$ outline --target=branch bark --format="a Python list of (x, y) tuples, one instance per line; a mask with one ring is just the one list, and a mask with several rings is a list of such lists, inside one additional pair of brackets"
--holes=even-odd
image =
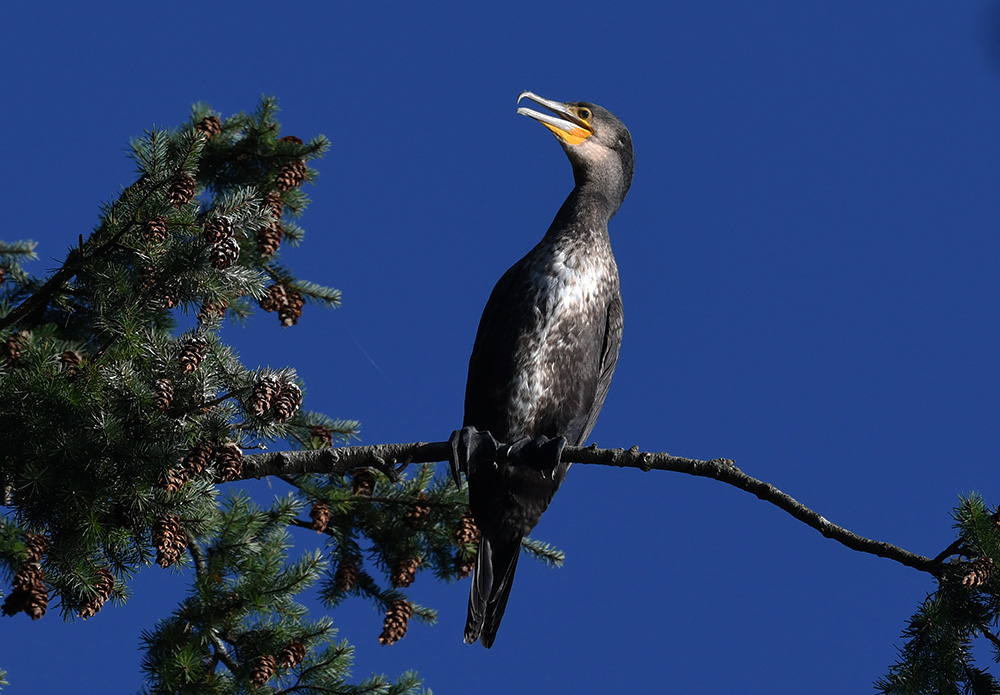
[[(888, 543), (866, 538), (833, 523), (772, 485), (744, 473), (729, 459), (698, 460), (661, 453), (640, 452), (636, 446), (631, 449), (601, 449), (593, 445), (588, 447), (566, 446), (562, 460), (580, 464), (635, 468), (645, 471), (662, 470), (709, 478), (731, 485), (777, 507), (823, 535), (853, 550), (893, 560), (901, 564), (937, 576), (942, 568), (941, 560), (922, 556)], [(375, 468), (396, 481), (401, 470), (411, 463), (429, 463), (449, 460), (451, 450), (448, 442), (426, 443), (413, 443), (331, 448), (319, 450), (274, 452), (245, 455), (243, 459), (243, 478), (257, 478), (270, 475), (323, 474), (343, 475), (357, 468)]]

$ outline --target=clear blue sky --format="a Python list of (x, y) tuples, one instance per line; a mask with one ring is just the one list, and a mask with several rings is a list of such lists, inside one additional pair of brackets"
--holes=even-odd
[[(4, 67), (3, 239), (37, 239), (43, 272), (97, 222), (98, 205), (133, 180), (124, 145), (147, 127), (178, 125), (200, 99), (225, 114), (252, 109), (262, 93), (280, 97), (286, 133), (331, 138), (304, 224), (307, 244), (283, 256), (303, 277), (343, 289), (343, 308), (332, 313), (308, 307), (299, 327), (282, 331), (272, 315), (226, 332), (249, 365), (295, 366), (306, 381), (308, 408), (362, 421), (364, 443), (442, 440), (460, 423), (465, 371), (480, 312), (497, 277), (538, 240), (572, 185), (570, 167), (552, 135), (515, 111), (515, 96), (525, 88), (558, 100), (590, 100), (609, 108), (631, 128), (636, 150), (635, 183), (611, 229), (625, 301), (626, 329), (618, 371), (592, 441), (701, 458), (724, 456), (855, 532), (933, 556), (953, 539), (949, 514), (960, 494), (976, 489), (997, 505), (1000, 273), (1000, 7), (994, 2), (903, 1), (507, 3), (477, 9), (474, 3), (183, 3), (15, 4), (5, 10), (0, 51)], [(334, 614), (342, 634), (358, 647), (356, 674), (418, 669), (436, 693), (586, 692), (865, 693), (893, 660), (903, 624), (934, 583), (914, 570), (846, 550), (757, 499), (718, 483), (672, 474), (576, 466), (534, 535), (568, 552), (561, 571), (522, 561), (502, 629), (492, 651), (461, 644), (468, 584), (442, 585), (422, 574), (413, 588), (415, 600), (441, 609), (438, 626), (415, 626), (396, 647), (378, 646), (381, 616), (359, 601)], [(11, 693), (132, 692), (140, 687), (138, 636), (184, 592), (184, 578), (151, 567), (134, 584), (134, 601), (84, 622), (62, 625), (56, 611), (33, 624), (23, 615), (0, 620), (0, 664), (10, 672)]]

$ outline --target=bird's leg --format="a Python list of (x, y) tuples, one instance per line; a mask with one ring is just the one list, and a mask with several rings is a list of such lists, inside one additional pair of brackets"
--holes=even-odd
[(459, 430), (454, 431), (449, 439), (451, 450), (450, 464), (453, 478), (457, 486), (461, 486), (460, 473), (464, 472), (468, 478), (470, 467), (474, 468), (484, 462), (495, 464), (496, 456), (500, 445), (488, 431), (479, 431), (469, 425)]
[(539, 436), (533, 439), (526, 437), (516, 441), (505, 448), (502, 452), (507, 461), (532, 468), (538, 471), (542, 477), (555, 478), (557, 470), (560, 466), (562, 452), (567, 443), (566, 438), (562, 436), (554, 438)]

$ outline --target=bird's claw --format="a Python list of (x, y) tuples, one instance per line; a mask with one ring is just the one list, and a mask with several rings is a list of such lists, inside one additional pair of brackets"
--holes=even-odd
[(461, 479), (460, 474), (464, 473), (468, 478), (470, 467), (476, 466), (485, 461), (495, 462), (501, 444), (487, 431), (479, 431), (469, 425), (453, 432), (449, 439), (451, 450), (450, 465), (453, 478), (457, 486), (461, 487)]
[(544, 436), (539, 436), (533, 439), (527, 438), (521, 439), (506, 447), (504, 452), (507, 462), (530, 467), (538, 471), (542, 478), (553, 478), (557, 469), (560, 465), (562, 453), (567, 443), (566, 437), (551, 438)]

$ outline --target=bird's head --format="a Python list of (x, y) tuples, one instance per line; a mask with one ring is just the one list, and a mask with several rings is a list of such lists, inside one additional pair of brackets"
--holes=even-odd
[(528, 99), (549, 110), (552, 114), (542, 113), (526, 107), (517, 108), (517, 113), (528, 116), (540, 122), (558, 138), (572, 164), (578, 186), (593, 181), (618, 198), (617, 204), (621, 203), (631, 184), (634, 165), (634, 159), (631, 135), (623, 123), (609, 111), (597, 105), (587, 102), (559, 102), (543, 98), (526, 90), (518, 96), (518, 104), (523, 99)]

